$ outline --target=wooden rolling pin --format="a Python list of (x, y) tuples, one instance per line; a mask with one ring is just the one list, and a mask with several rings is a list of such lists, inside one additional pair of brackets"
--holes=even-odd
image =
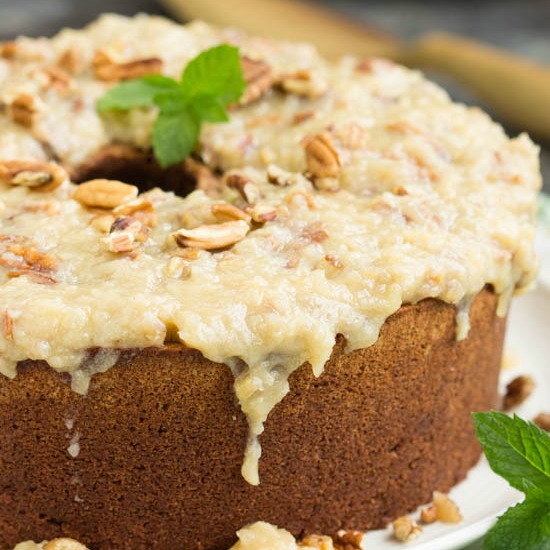
[(361, 56), (378, 56), (387, 57), (405, 65), (436, 70), (451, 76), (468, 87), (503, 121), (521, 131), (528, 131), (533, 137), (550, 143), (550, 67), (532, 62), (475, 41), (447, 34), (429, 34), (412, 43), (405, 43), (379, 31), (355, 22), (322, 6), (299, 0), (161, 0), (175, 16), (185, 20), (200, 19), (220, 26), (233, 26), (254, 34), (276, 38), (312, 42), (325, 55), (331, 57), (352, 53)]

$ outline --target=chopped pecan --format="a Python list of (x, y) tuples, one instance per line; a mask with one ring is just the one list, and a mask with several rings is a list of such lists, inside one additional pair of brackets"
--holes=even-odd
[(283, 76), (280, 82), (280, 85), (285, 92), (307, 97), (314, 98), (324, 94), (328, 89), (328, 82), (324, 79), (308, 70), (302, 69), (294, 73)]
[(99, 179), (95, 179), (80, 184), (73, 193), (72, 198), (87, 207), (94, 207), (110, 209), (117, 207), (136, 198), (138, 194), (138, 187), (115, 180)]
[(102, 50), (98, 50), (95, 54), (92, 63), (96, 77), (101, 80), (107, 81), (126, 80), (141, 77), (150, 74), (160, 73), (164, 64), (160, 58), (149, 58), (134, 60), (123, 63), (118, 63), (113, 60)]
[(339, 530), (333, 537), (335, 550), (361, 550), (362, 546), (361, 546), (364, 536), (365, 536), (363, 532), (355, 530)]
[(232, 173), (227, 176), (225, 180), (227, 187), (237, 190), (243, 199), (249, 204), (255, 204), (261, 197), (261, 193), (259, 187), (248, 178), (238, 173)]
[(550, 432), (550, 413), (541, 412), (533, 420), (534, 423), (543, 430)]
[(304, 145), (306, 156), (307, 167), (309, 172), (316, 178), (334, 178), (338, 176), (341, 165), (339, 155), (328, 132), (322, 132), (304, 141)]
[(302, 189), (297, 189), (292, 191), (283, 199), (289, 204), (297, 204), (305, 202), (308, 209), (313, 210), (317, 207), (310, 193), (308, 193)]
[(23, 275), (27, 275), (38, 283), (44, 283), (48, 284), (56, 282), (54, 275), (57, 265), (56, 258), (36, 249), (33, 244), (26, 239), (17, 237), (13, 239), (2, 239), (2, 245), (0, 248), (0, 265), (8, 269), (8, 278), (15, 278)]
[(118, 206), (113, 209), (113, 214), (118, 215), (135, 217), (145, 225), (149, 227), (153, 227), (157, 224), (158, 218), (153, 203), (143, 197), (139, 197), (136, 199)]
[(299, 543), (298, 548), (310, 550), (334, 550), (333, 540), (327, 536), (314, 534), (310, 534), (303, 537)]
[(208, 250), (212, 250), (226, 247), (235, 244), (244, 238), (250, 230), (249, 224), (243, 220), (238, 220), (217, 224), (200, 226), (193, 229), (181, 229), (172, 234), (175, 239), (177, 244), (182, 247), (190, 247)]
[(43, 88), (44, 89), (53, 89), (61, 93), (65, 93), (71, 88), (72, 82), (70, 75), (62, 69), (57, 67), (50, 67), (48, 68), (41, 68), (37, 74)]
[(438, 491), (434, 491), (433, 496), (433, 504), (436, 509), (437, 520), (442, 522), (455, 524), (460, 522), (463, 518), (456, 503), (446, 494)]
[(25, 127), (29, 128), (33, 126), (35, 114), (37, 113), (37, 108), (35, 98), (31, 95), (27, 93), (22, 93), (15, 97), (14, 99), (7, 107), (6, 113), (13, 121)]
[(253, 221), (257, 223), (263, 223), (275, 220), (278, 216), (278, 211), (276, 207), (267, 203), (258, 202), (258, 203), (246, 208), (246, 212), (250, 215)]
[(148, 237), (149, 228), (140, 222), (137, 218), (130, 216), (122, 216), (116, 218), (112, 224), (109, 233), (106, 237), (101, 238), (100, 242), (105, 246), (107, 250), (118, 253), (123, 252), (132, 252), (135, 248), (135, 242), (145, 242)]
[(82, 51), (78, 49), (73, 47), (66, 50), (62, 53), (58, 59), (57, 64), (63, 69), (74, 75), (81, 73), (84, 69), (86, 64)]
[(506, 387), (506, 393), (503, 400), (503, 409), (506, 411), (513, 409), (523, 403), (531, 394), (535, 388), (535, 383), (532, 377), (526, 375), (522, 375), (513, 379)]
[(266, 172), (269, 183), (283, 187), (293, 185), (303, 180), (303, 176), (301, 174), (289, 172), (273, 164), (269, 164), (267, 168)]
[(419, 536), (423, 532), (422, 527), (418, 526), (415, 521), (411, 518), (407, 516), (403, 516), (396, 519), (392, 524), (393, 528), (393, 532), (396, 539), (402, 542), (408, 542), (413, 540)]
[(312, 242), (321, 242), (325, 240), (329, 237), (328, 233), (323, 229), (320, 223), (312, 223), (304, 228), (300, 236), (307, 241)]
[(255, 60), (245, 56), (241, 56), (241, 66), (247, 86), (245, 91), (239, 102), (242, 106), (259, 98), (274, 85), (275, 79), (271, 67), (263, 61), (259, 60)]
[(7, 59), (15, 59), (17, 52), (17, 46), (16, 42), (10, 41), (6, 42), (0, 42), (0, 57)]
[(190, 262), (179, 256), (172, 256), (168, 262), (165, 268), (165, 273), (168, 277), (176, 279), (185, 279), (191, 276), (192, 268)]
[(63, 168), (57, 164), (44, 162), (8, 160), (0, 161), (0, 180), (12, 185), (18, 185), (28, 187), (40, 191), (50, 191), (55, 189), (61, 185), (67, 178), (67, 174)]
[(215, 219), (219, 222), (242, 220), (249, 222), (251, 221), (251, 216), (247, 213), (239, 208), (229, 203), (213, 203), (211, 206), (211, 212)]
[(95, 229), (102, 233), (109, 233), (113, 223), (115, 221), (115, 217), (110, 213), (108, 214), (100, 214), (96, 215), (91, 218), (90, 223)]
[(300, 112), (294, 115), (293, 119), (292, 120), (293, 124), (300, 124), (312, 118), (316, 115), (315, 111), (307, 111), (303, 112)]

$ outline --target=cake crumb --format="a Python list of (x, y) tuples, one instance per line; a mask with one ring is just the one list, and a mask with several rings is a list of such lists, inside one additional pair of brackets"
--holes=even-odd
[(550, 432), (550, 413), (545, 412), (541, 412), (533, 419), (533, 423), (543, 430)]
[(392, 524), (393, 528), (393, 532), (396, 539), (402, 542), (409, 542), (417, 538), (421, 534), (423, 530), (413, 519), (408, 516), (403, 516), (396, 519)]
[(532, 377), (527, 375), (522, 375), (513, 379), (506, 387), (506, 393), (503, 400), (503, 410), (508, 411), (522, 404), (532, 393), (535, 388), (535, 383)]

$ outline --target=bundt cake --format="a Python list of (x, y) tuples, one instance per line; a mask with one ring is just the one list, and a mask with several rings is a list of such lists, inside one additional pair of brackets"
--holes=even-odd
[[(347, 57), (335, 63), (324, 61), (309, 45), (275, 42), (195, 23), (183, 27), (159, 18), (106, 15), (83, 30), (64, 30), (52, 39), (19, 38), (0, 47), (0, 460), (0, 549), (11, 549), (18, 541), (74, 537), (93, 550), (169, 548), (227, 550), (240, 527), (262, 519), (296, 534), (375, 529), (429, 500), (433, 489), (445, 491), (461, 480), (480, 455), (469, 413), (495, 407), (506, 314), (512, 294), (530, 287), (537, 265), (533, 246), (536, 193), (541, 185), (536, 148), (525, 134), (512, 140), (480, 110), (453, 103), (444, 91), (417, 73), (384, 60)], [(151, 129), (158, 111), (154, 107), (98, 113), (97, 101), (118, 82), (154, 72), (174, 77), (200, 52), (222, 42), (238, 46), (247, 89), (225, 123), (204, 124), (192, 155), (177, 165), (162, 169), (151, 153)]]

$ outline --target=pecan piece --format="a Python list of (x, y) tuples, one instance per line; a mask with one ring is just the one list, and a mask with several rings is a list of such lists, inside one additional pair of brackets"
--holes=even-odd
[(339, 155), (328, 132), (322, 132), (308, 139), (307, 139), (304, 146), (308, 171), (316, 178), (334, 178), (338, 176), (341, 164)]
[(140, 222), (137, 218), (130, 216), (122, 216), (116, 218), (112, 224), (108, 235), (99, 240), (104, 245), (106, 249), (112, 252), (119, 253), (130, 252), (134, 251), (136, 242), (145, 242), (148, 237), (149, 228)]
[(550, 432), (550, 413), (546, 413), (542, 412), (537, 415), (533, 420), (534, 423), (543, 430)]
[(87, 207), (94, 207), (110, 209), (117, 207), (136, 198), (138, 194), (138, 187), (124, 183), (117, 180), (95, 179), (80, 184), (73, 193), (72, 198)]
[(34, 97), (27, 93), (20, 93), (7, 107), (7, 115), (15, 122), (27, 128), (32, 127), (37, 109), (36, 103)]
[(328, 89), (328, 84), (326, 80), (306, 69), (302, 69), (292, 74), (286, 75), (281, 79), (280, 86), (285, 92), (310, 98), (315, 98), (324, 94)]
[(2, 330), (4, 338), (7, 340), (13, 340), (13, 320), (9, 313), (7, 309), (4, 309), (2, 313), (3, 330)]
[(160, 73), (164, 64), (160, 58), (149, 58), (134, 60), (123, 63), (118, 63), (113, 60), (102, 50), (98, 50), (95, 54), (92, 63), (96, 77), (101, 80), (107, 81), (126, 80), (141, 77), (150, 74)]
[(249, 214), (237, 207), (229, 203), (213, 203), (211, 206), (211, 212), (214, 217), (218, 222), (222, 222), (239, 220), (243, 220), (250, 223), (251, 218)]
[(230, 188), (235, 189), (248, 204), (255, 204), (261, 197), (261, 193), (259, 187), (248, 178), (240, 174), (235, 173), (227, 175), (225, 182), (226, 186)]
[(18, 185), (27, 187), (41, 191), (52, 191), (61, 185), (67, 178), (67, 174), (63, 168), (57, 164), (34, 161), (0, 160), (0, 180), (12, 185)]
[(245, 105), (259, 98), (274, 85), (275, 79), (271, 67), (263, 61), (259, 60), (255, 60), (245, 56), (241, 56), (241, 66), (247, 86), (245, 91), (238, 104)]
[(150, 201), (140, 196), (139, 198), (123, 204), (113, 209), (113, 215), (132, 216), (136, 218), (148, 227), (153, 227), (157, 224), (158, 218), (153, 205)]
[(200, 226), (193, 229), (181, 229), (172, 234), (175, 239), (177, 244), (182, 247), (192, 247), (207, 250), (214, 250), (235, 244), (244, 238), (250, 230), (249, 224), (243, 220), (238, 220), (217, 224)]
[(251, 217), (254, 222), (259, 223), (263, 223), (275, 220), (278, 216), (278, 212), (276, 207), (266, 203), (259, 202), (247, 208), (246, 211)]
[(535, 383), (532, 377), (526, 375), (522, 375), (513, 379), (506, 387), (506, 393), (503, 400), (503, 409), (506, 411), (513, 409), (523, 403), (531, 394), (535, 388)]

